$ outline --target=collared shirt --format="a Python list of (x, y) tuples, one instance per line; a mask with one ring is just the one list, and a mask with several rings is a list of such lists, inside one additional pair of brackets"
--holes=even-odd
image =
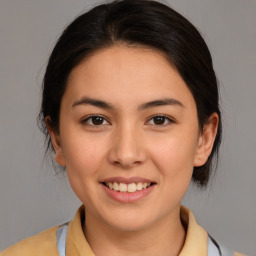
[[(32, 237), (26, 239), (10, 247), (1, 253), (0, 256), (26, 256), (30, 255), (37, 256), (59, 256), (60, 254), (58, 250), (57, 243), (59, 239), (57, 234), (60, 226), (57, 226)], [(185, 242), (179, 256), (208, 256), (208, 251), (209, 237), (206, 231), (199, 225), (197, 223), (192, 212), (183, 206), (181, 208), (181, 221), (187, 225), (187, 232)], [(81, 206), (73, 219), (68, 225), (67, 232), (64, 241), (59, 241), (62, 243), (61, 246), (64, 251), (66, 256), (95, 256), (84, 235), (82, 225), (84, 217), (84, 206)], [(242, 254), (234, 253), (235, 256), (243, 256)]]

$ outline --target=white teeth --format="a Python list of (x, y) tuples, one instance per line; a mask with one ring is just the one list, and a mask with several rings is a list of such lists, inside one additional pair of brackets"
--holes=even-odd
[(113, 190), (118, 191), (119, 191), (119, 186), (117, 182), (114, 182), (113, 185)]
[(108, 184), (109, 188), (113, 189), (113, 184), (109, 182)]
[(120, 182), (119, 187), (120, 192), (127, 192), (127, 184), (121, 183)]
[(142, 190), (143, 186), (142, 183), (138, 183), (137, 186), (137, 190)]
[(148, 183), (143, 183), (142, 186), (143, 190), (144, 189), (147, 187)]
[(135, 183), (132, 183), (128, 185), (128, 192), (135, 192), (137, 188), (137, 187)]
[(107, 182), (106, 185), (111, 189), (115, 191), (126, 192), (133, 193), (137, 191), (139, 191), (146, 188), (150, 186), (151, 183), (149, 182), (142, 183), (140, 182), (136, 184), (137, 183), (132, 183), (128, 184), (115, 182)]

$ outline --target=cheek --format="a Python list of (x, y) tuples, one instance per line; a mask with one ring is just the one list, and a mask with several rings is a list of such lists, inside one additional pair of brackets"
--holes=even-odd
[(196, 131), (195, 133), (187, 131), (187, 132), (181, 130), (174, 134), (170, 134), (170, 136), (166, 136), (162, 138), (159, 138), (156, 140), (151, 148), (151, 155), (152, 159), (157, 166), (159, 170), (163, 173), (164, 177), (167, 177), (172, 180), (190, 180), (192, 175), (194, 164), (194, 160), (196, 152), (197, 140)]
[(193, 172), (193, 165), (195, 153), (195, 147), (193, 141), (188, 139), (186, 141), (182, 141), (177, 137), (175, 138), (170, 138), (167, 140), (165, 140), (164, 147), (160, 140), (154, 144), (154, 149), (151, 153), (152, 159), (157, 169), (160, 173), (160, 184), (161, 194), (165, 196), (164, 204), (167, 204), (171, 206), (179, 204), (184, 196), (190, 184)]
[(75, 193), (80, 200), (89, 207), (92, 203), (93, 199), (91, 196), (97, 193), (95, 184), (98, 182), (100, 173), (103, 169), (104, 163), (105, 147), (102, 145), (105, 143), (97, 143), (97, 140), (92, 139), (89, 137), (85, 137), (80, 134), (80, 136), (73, 135), (68, 137), (63, 144), (65, 161), (66, 161), (66, 169), (69, 181), (72, 188)]
[(101, 165), (103, 164), (106, 147), (106, 142), (100, 136), (94, 135), (89, 135), (85, 133), (70, 129), (66, 129), (68, 130), (64, 132), (70, 136), (67, 136), (63, 133), (65, 139), (63, 142), (63, 148), (64, 156), (66, 163), (66, 168), (69, 175), (70, 179), (79, 178), (81, 182), (85, 182), (86, 180), (82, 178), (84, 177), (97, 175)]

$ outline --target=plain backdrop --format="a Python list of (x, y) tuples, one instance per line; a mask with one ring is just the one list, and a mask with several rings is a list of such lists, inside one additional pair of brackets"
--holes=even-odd
[[(40, 88), (47, 60), (55, 42), (65, 26), (78, 15), (101, 1), (69, 0), (0, 0), (0, 7), (0, 196), (0, 251), (18, 241), (48, 228), (65, 222), (71, 219), (80, 203), (69, 187), (67, 179), (63, 176), (56, 176), (49, 163), (43, 162), (44, 146), (42, 135), (37, 127), (36, 120), (40, 105)], [(198, 221), (214, 238), (235, 249), (251, 255), (256, 255), (256, 139), (256, 2), (252, 0), (170, 0), (163, 3), (167, 3), (186, 17), (200, 30), (212, 53), (215, 69), (220, 83), (224, 124), (224, 135), (219, 166), (215, 179), (205, 192), (191, 187), (182, 203), (192, 209)]]

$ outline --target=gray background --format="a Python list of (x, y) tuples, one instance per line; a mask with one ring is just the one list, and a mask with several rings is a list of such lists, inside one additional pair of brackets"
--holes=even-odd
[[(42, 164), (44, 151), (43, 138), (36, 125), (36, 118), (40, 103), (40, 86), (47, 59), (57, 38), (67, 23), (84, 10), (96, 5), (96, 1), (68, 0), (0, 0), (0, 166), (0, 251), (10, 245), (24, 238), (35, 234), (45, 229), (62, 223), (71, 219), (80, 203), (71, 190), (65, 177), (55, 175), (50, 164)], [(224, 138), (221, 150), (221, 158), (216, 178), (206, 191), (198, 191), (192, 187), (187, 193), (184, 204), (193, 210), (199, 223), (205, 227), (214, 237), (231, 247), (250, 255), (256, 255), (256, 163), (256, 59), (256, 2), (251, 0), (171, 0), (165, 1), (183, 14), (197, 26), (206, 40), (212, 53), (215, 69), (220, 82), (224, 115)]]

